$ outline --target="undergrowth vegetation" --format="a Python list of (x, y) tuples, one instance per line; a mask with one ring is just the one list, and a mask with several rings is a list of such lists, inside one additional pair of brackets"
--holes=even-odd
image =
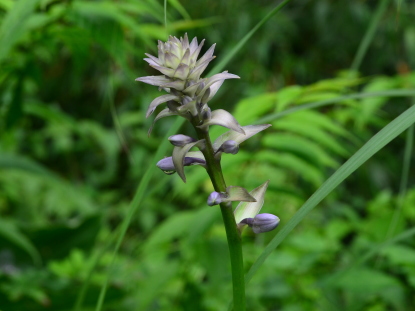
[[(282, 1), (288, 4), (267, 16), (276, 6), (263, 1), (167, 1), (166, 17), (162, 2), (153, 0), (92, 1), (0, 0), (0, 311), (75, 310), (227, 310), (232, 296), (230, 266), (226, 237), (217, 207), (206, 206), (207, 195), (214, 190), (202, 167), (186, 168), (186, 184), (176, 174), (168, 178), (154, 166), (159, 159), (172, 153), (164, 136), (178, 132), (193, 135), (191, 128), (169, 117), (159, 121), (149, 137), (153, 120), (144, 118), (148, 105), (161, 92), (133, 81), (139, 76), (158, 74), (143, 63), (144, 53), (155, 54), (156, 40), (167, 40), (167, 34), (205, 38), (208, 46), (217, 43), (216, 56), (207, 71), (229, 70), (242, 78), (224, 84), (211, 103), (213, 108), (230, 110), (241, 125), (269, 123), (273, 126), (245, 143), (237, 155), (223, 155), (222, 166), (228, 185), (242, 184), (249, 190), (270, 179), (262, 212), (277, 214), (282, 221), (277, 229), (257, 236), (247, 229), (242, 235), (246, 274), (247, 310), (309, 310), (415, 310), (415, 194), (412, 144), (415, 116), (415, 50), (414, 3), (410, 1)], [(211, 133), (213, 139), (226, 131), (213, 126)]]

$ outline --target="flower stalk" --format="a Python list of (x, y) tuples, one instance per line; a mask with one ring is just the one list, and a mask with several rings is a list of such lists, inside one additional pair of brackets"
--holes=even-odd
[[(245, 297), (245, 285), (243, 259), (241, 236), (238, 230), (230, 201), (225, 203), (221, 203), (220, 206), (222, 217), (225, 228), (230, 256), (232, 274), (233, 292), (234, 310), (246, 310)], [(213, 147), (209, 136), (208, 132), (202, 130), (195, 127), (199, 139), (205, 139), (206, 143), (206, 148), (202, 152), (206, 160), (206, 169), (216, 192), (226, 192), (226, 186), (219, 160), (215, 160)]]
[[(222, 154), (237, 154), (241, 143), (270, 126), (270, 124), (241, 126), (231, 114), (223, 109), (211, 110), (208, 103), (216, 93), (226, 79), (235, 79), (239, 77), (226, 71), (207, 78), (201, 78), (202, 73), (213, 59), (214, 44), (201, 58), (197, 59), (205, 40), (199, 44), (195, 37), (190, 43), (186, 33), (183, 39), (170, 36), (168, 41), (164, 43), (159, 40), (158, 49), (158, 57), (147, 54), (146, 61), (155, 69), (159, 71), (164, 75), (142, 77), (135, 80), (156, 86), (169, 93), (158, 97), (151, 102), (147, 111), (146, 118), (150, 116), (160, 105), (166, 103), (167, 108), (159, 112), (155, 118), (154, 122), (165, 117), (175, 115), (185, 118), (193, 125), (197, 135), (197, 139), (181, 134), (170, 136), (169, 140), (174, 147), (172, 155), (159, 161), (156, 165), (169, 176), (175, 172), (186, 182), (184, 166), (200, 165), (205, 168), (209, 176), (215, 191), (208, 196), (207, 204), (211, 206), (219, 204), (226, 233), (230, 255), (233, 289), (234, 310), (241, 311), (246, 310), (244, 271), (241, 234), (244, 227), (249, 226), (257, 233), (269, 231), (275, 228), (279, 222), (278, 217), (270, 214), (258, 214), (263, 204), (268, 181), (250, 192), (239, 186), (226, 186), (220, 163)], [(209, 134), (209, 128), (212, 124), (227, 127), (229, 131), (220, 136), (212, 143)], [(232, 208), (232, 201), (240, 201), (234, 212)], [(189, 151), (197, 147), (200, 151)], [(154, 123), (149, 130), (150, 135)]]

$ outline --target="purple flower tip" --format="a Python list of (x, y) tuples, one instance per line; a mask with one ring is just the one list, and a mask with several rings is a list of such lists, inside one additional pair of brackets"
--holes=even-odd
[(280, 221), (280, 219), (276, 216), (272, 214), (264, 213), (263, 214), (259, 214), (254, 217), (251, 227), (252, 227), (253, 232), (257, 234), (260, 233), (271, 231), (277, 227)]
[(207, 200), (207, 204), (210, 206), (216, 205), (221, 203), (222, 201), (223, 195), (221, 193), (214, 191), (209, 196)]

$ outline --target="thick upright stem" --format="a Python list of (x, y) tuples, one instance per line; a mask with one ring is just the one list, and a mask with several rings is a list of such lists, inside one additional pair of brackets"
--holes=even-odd
[[(234, 310), (241, 311), (245, 311), (246, 307), (245, 302), (245, 285), (243, 263), (243, 259), (241, 238), (237, 227), (232, 209), (231, 203), (222, 203), (220, 206), (223, 220), (225, 227), (230, 255), (232, 275)], [(206, 148), (202, 151), (206, 161), (207, 171), (214, 187), (215, 191), (220, 192), (226, 192), (226, 186), (219, 160), (218, 162), (214, 157), (214, 150), (208, 133), (196, 127), (195, 128), (199, 139), (205, 139), (206, 143)]]

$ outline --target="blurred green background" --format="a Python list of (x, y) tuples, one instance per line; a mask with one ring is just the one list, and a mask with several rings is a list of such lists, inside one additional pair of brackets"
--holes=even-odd
[[(231, 284), (227, 244), (218, 208), (206, 206), (206, 197), (212, 189), (206, 173), (201, 167), (186, 168), (187, 183), (183, 184), (178, 175), (167, 176), (157, 169), (151, 179), (143, 200), (134, 216), (112, 266), (108, 269), (121, 223), (127, 215), (137, 187), (174, 119), (168, 117), (158, 122), (151, 136), (146, 137), (153, 118), (145, 119), (145, 112), (151, 100), (160, 94), (155, 87), (135, 82), (136, 77), (158, 74), (143, 61), (145, 52), (155, 55), (157, 40), (166, 40), (168, 34), (206, 39), (204, 50), (216, 42), (216, 64), (279, 2), (238, 0), (214, 1), (171, 0), (167, 2), (167, 30), (164, 25), (163, 1), (149, 0), (89, 1), (85, 0), (0, 0), (0, 311), (69, 310), (95, 310), (100, 289), (108, 277), (109, 284), (102, 310), (226, 310), (231, 296)], [(300, 105), (343, 98), (321, 108), (303, 110), (271, 121), (271, 128), (243, 144), (239, 154), (223, 156), (224, 173), (228, 185), (239, 185), (251, 190), (269, 178), (270, 184), (262, 211), (278, 215), (283, 226), (327, 178), (371, 137), (413, 103), (411, 97), (385, 97), (386, 90), (415, 89), (415, 3), (411, 1), (366, 1), (294, 0), (260, 28), (225, 68), (242, 79), (226, 81), (212, 102), (212, 109), (222, 108), (232, 112), (241, 125), (251, 124), (262, 118)], [(342, 184), (297, 227), (272, 254), (247, 286), (248, 310), (298, 311), (303, 310), (415, 310), (415, 243), (412, 235), (381, 247), (381, 243), (412, 228), (415, 222), (415, 184), (412, 149), (413, 131), (411, 127), (365, 164)], [(243, 234), (245, 263), (247, 270), (276, 232), (257, 235), (247, 230)], [(371, 28), (369, 47), (356, 71), (350, 69), (364, 35)], [(380, 93), (384, 96), (360, 98), (346, 97), (361, 92)], [(184, 124), (179, 133), (192, 135), (191, 128)], [(211, 135), (218, 136), (221, 130), (214, 128)]]

